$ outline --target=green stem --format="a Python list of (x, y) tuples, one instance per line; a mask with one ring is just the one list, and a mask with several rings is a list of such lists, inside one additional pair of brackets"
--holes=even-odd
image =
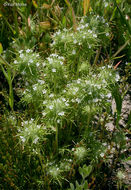
[(9, 83), (9, 104), (12, 111), (13, 111), (14, 104), (14, 100), (13, 91), (12, 81), (10, 82)]
[(17, 34), (16, 33), (13, 29), (12, 27), (4, 16), (3, 17), (4, 19), (10, 29), (13, 33), (13, 34)]
[(56, 144), (56, 153), (58, 150), (58, 125), (56, 123), (56, 134), (55, 138)]
[(14, 77), (11, 78), (11, 71), (8, 67), (8, 71), (6, 72), (3, 66), (2, 67), (2, 63), (1, 65), (0, 63), (2, 71), (4, 75), (7, 80), (9, 87), (9, 104), (12, 111), (13, 111), (14, 102), (13, 89), (12, 82)]
[(38, 154), (40, 162), (42, 170), (42, 172), (44, 175), (45, 177), (45, 169), (42, 161), (42, 157), (40, 152), (40, 150)]
[(18, 26), (17, 13), (16, 7), (13, 7), (13, 12), (15, 25), (16, 35), (18, 36), (19, 31)]

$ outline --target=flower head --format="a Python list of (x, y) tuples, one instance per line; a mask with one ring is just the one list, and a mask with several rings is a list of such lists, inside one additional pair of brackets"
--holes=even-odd
[(55, 67), (54, 69), (53, 67), (52, 72), (54, 72), (55, 74), (56, 70)]

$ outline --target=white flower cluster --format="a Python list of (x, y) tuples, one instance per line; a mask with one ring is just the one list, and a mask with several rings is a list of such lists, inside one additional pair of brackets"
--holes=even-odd
[[(47, 116), (47, 115), (52, 113), (53, 115), (52, 114), (52, 118), (54, 114), (54, 117), (59, 116), (61, 117), (65, 115), (66, 108), (67, 110), (69, 106), (69, 100), (63, 97), (60, 98), (57, 98), (49, 101), (45, 100), (44, 99), (43, 104), (45, 107), (44, 112), (43, 110), (42, 114), (44, 117)], [(54, 94), (50, 94), (49, 96), (53, 96), (54, 98)], [(57, 123), (60, 123), (60, 120), (58, 119)]]
[(51, 64), (54, 62), (56, 62), (60, 64), (61, 65), (63, 65), (64, 57), (62, 56), (60, 56), (56, 54), (51, 54), (50, 57), (47, 58), (47, 59), (50, 65)]
[(57, 71), (61, 71), (65, 68), (63, 67), (64, 63), (64, 57), (62, 56), (60, 56), (54, 53), (55, 54), (51, 54), (43, 64), (43, 67), (46, 67), (48, 73), (50, 71), (53, 73), (57, 73)]
[(19, 134), (18, 132), (21, 142), (24, 143), (28, 143), (29, 139), (31, 140), (32, 144), (37, 144), (39, 140), (41, 132), (41, 125), (39, 125), (34, 121), (35, 120), (31, 118), (29, 121), (24, 121), (20, 124), (24, 127), (20, 130), (19, 129)]
[(37, 53), (32, 53), (34, 52), (30, 49), (25, 49), (27, 50), (21, 50), (17, 53), (19, 53), (19, 56), (16, 61), (15, 59), (14, 62), (15, 65), (19, 63), (20, 64), (25, 62), (26, 63), (25, 66), (29, 65), (27, 66), (29, 66), (33, 64), (35, 64), (37, 68), (38, 66), (39, 68), (40, 64), (38, 61), (39, 54)]
[[(75, 55), (76, 55), (77, 51), (76, 52), (76, 47), (85, 44), (86, 41), (86, 48), (88, 47), (90, 49), (94, 47), (96, 43), (97, 39), (97, 35), (94, 31), (89, 28), (89, 24), (87, 23), (85, 24), (81, 22), (79, 26), (77, 28), (77, 32), (75, 33), (69, 30), (65, 30), (56, 32), (53, 36), (53, 39), (54, 41), (51, 46), (53, 47), (54, 45), (56, 48), (57, 44), (60, 51), (60, 44), (66, 48), (67, 46), (67, 50), (70, 51), (70, 54)], [(74, 49), (71, 48), (75, 47), (74, 48)]]

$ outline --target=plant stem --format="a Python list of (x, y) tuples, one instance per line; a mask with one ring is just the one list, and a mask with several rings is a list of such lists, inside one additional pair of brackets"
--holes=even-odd
[(18, 25), (17, 14), (16, 7), (13, 7), (13, 12), (15, 24), (16, 33), (17, 37), (19, 32)]
[(55, 139), (56, 145), (55, 149), (56, 147), (56, 152), (58, 152), (58, 125), (56, 123), (56, 134)]

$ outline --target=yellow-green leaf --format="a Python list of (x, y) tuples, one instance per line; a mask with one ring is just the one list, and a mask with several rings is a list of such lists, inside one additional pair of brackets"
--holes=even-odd
[(36, 2), (37, 1), (32, 0), (33, 6), (36, 8), (38, 8), (38, 6)]
[(3, 52), (3, 48), (1, 42), (0, 45), (0, 54)]
[(45, 22), (40, 22), (40, 27), (45, 30), (46, 30), (50, 29), (51, 25), (52, 24), (48, 21), (43, 21)]
[(45, 9), (50, 9), (51, 7), (51, 5), (45, 3), (41, 6)]

